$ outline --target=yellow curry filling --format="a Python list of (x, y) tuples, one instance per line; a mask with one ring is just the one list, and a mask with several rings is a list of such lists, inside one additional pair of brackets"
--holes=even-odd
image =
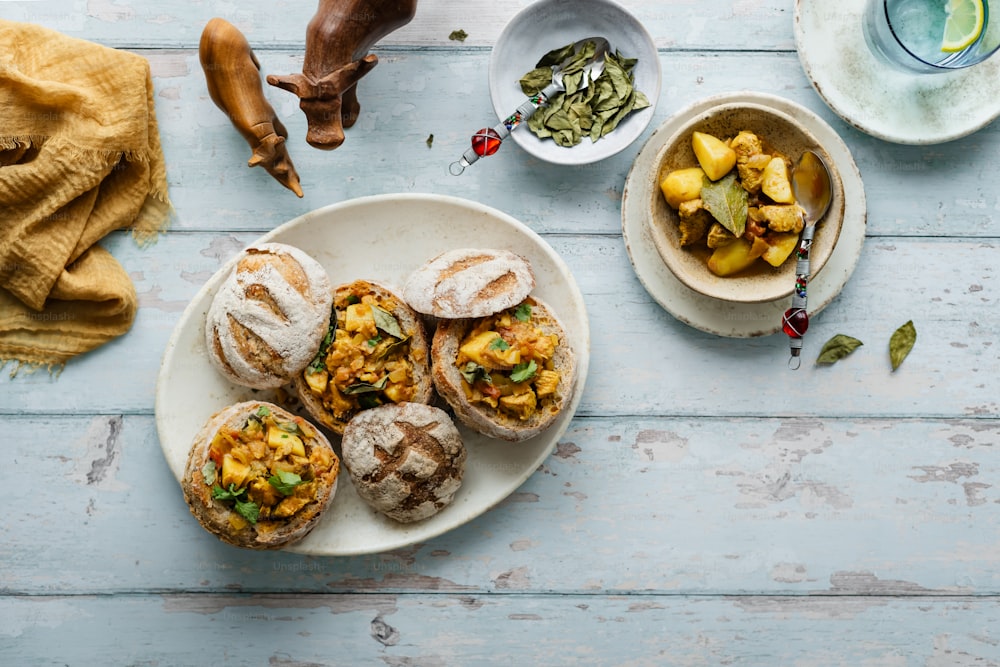
[(483, 404), (523, 421), (531, 418), (539, 408), (542, 401), (555, 395), (561, 375), (555, 370), (553, 359), (559, 340), (559, 335), (545, 333), (535, 325), (530, 304), (526, 301), (515, 308), (478, 320), (460, 343), (456, 364), (463, 378), (463, 387), (467, 400), (473, 404)]
[(379, 300), (373, 294), (337, 294), (334, 305), (336, 319), (313, 362), (304, 372), (304, 378), (312, 393), (321, 399), (323, 405), (337, 420), (344, 421), (359, 410), (375, 407), (387, 402), (398, 403), (412, 400), (417, 390), (410, 354), (410, 335), (404, 332), (392, 313), (398, 305), (391, 300)]
[(328, 473), (334, 463), (332, 451), (325, 447), (316, 446), (307, 448), (307, 444), (317, 435), (306, 422), (278, 420), (266, 406), (262, 406), (246, 420), (242, 428), (223, 427), (214, 437), (209, 450), (209, 460), (202, 469), (205, 484), (212, 487), (212, 497), (223, 502), (232, 502), (234, 511), (228, 519), (233, 528), (239, 530), (250, 524), (258, 524), (258, 530), (267, 530), (267, 522), (291, 518), (316, 499), (319, 488), (319, 478)]

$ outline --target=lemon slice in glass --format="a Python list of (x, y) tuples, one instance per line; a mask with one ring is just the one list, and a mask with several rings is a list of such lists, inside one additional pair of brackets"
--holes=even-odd
[(941, 48), (942, 52), (955, 53), (967, 48), (977, 40), (982, 32), (984, 26), (985, 14), (983, 0), (947, 0), (947, 16)]

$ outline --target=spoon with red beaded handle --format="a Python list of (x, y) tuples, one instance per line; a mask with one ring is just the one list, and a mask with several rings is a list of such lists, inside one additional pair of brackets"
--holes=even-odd
[[(530, 118), (539, 107), (547, 105), (550, 99), (557, 94), (566, 90), (564, 77), (581, 72), (582, 76), (575, 90), (581, 90), (585, 88), (603, 72), (604, 60), (610, 48), (609, 42), (604, 38), (594, 36), (578, 40), (565, 50), (566, 55), (560, 61), (552, 66), (552, 82), (542, 90), (530, 96), (509, 116), (492, 128), (482, 128), (472, 136), (470, 148), (466, 150), (462, 157), (449, 165), (449, 172), (454, 175), (459, 175), (479, 158), (495, 154), (504, 139), (515, 129)], [(574, 62), (580, 60), (581, 50), (589, 55), (581, 62)], [(535, 67), (545, 67), (544, 58)]]
[(816, 224), (825, 214), (831, 204), (832, 190), (830, 171), (823, 159), (814, 151), (805, 151), (794, 167), (792, 177), (792, 188), (796, 201), (804, 209), (804, 224), (800, 241), (796, 254), (796, 278), (791, 307), (784, 312), (781, 328), (790, 340), (789, 368), (798, 369), (801, 363), (802, 338), (808, 328), (809, 320), (807, 310), (807, 287), (810, 274), (810, 253)]

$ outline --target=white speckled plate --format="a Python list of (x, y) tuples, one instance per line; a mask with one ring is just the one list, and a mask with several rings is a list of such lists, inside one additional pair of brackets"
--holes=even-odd
[[(470, 521), (500, 502), (524, 482), (549, 455), (568, 426), (582, 395), (589, 365), (590, 331), (584, 301), (574, 278), (560, 256), (535, 232), (510, 216), (486, 206), (459, 198), (420, 194), (401, 194), (366, 197), (335, 204), (306, 214), (280, 226), (254, 242), (283, 242), (306, 250), (325, 267), (334, 285), (360, 278), (375, 279), (398, 288), (414, 269), (443, 251), (459, 247), (489, 247), (509, 250), (528, 258), (535, 272), (537, 287), (533, 292), (551, 305), (563, 321), (577, 360), (577, 382), (571, 403), (553, 426), (535, 438), (519, 443), (491, 440), (460, 427), (469, 453), (462, 487), (452, 504), (429, 520), (403, 525), (375, 513), (356, 494), (345, 471), (333, 503), (319, 524), (306, 538), (286, 550), (319, 555), (351, 555), (380, 552), (427, 540)], [(228, 383), (207, 360), (204, 338), (204, 317), (218, 287), (231, 269), (232, 260), (207, 281), (183, 313), (164, 351), (156, 392), (156, 421), (161, 446), (172, 473), (180, 480), (194, 435), (212, 413), (230, 404), (263, 395)]]
[(862, 131), (889, 142), (904, 144), (935, 144), (950, 141), (977, 131), (1000, 115), (1000, 96), (996, 93), (1000, 79), (1000, 56), (975, 66), (952, 72), (925, 74), (911, 74), (896, 70), (875, 58), (867, 47), (862, 30), (862, 16), (866, 0), (841, 0), (837, 3), (819, 2), (815, 0), (795, 0), (795, 38), (800, 61), (817, 92), (831, 109), (847, 122)]
[(507, 118), (526, 98), (517, 82), (525, 73), (533, 69), (538, 60), (549, 51), (591, 36), (603, 36), (608, 40), (612, 51), (620, 51), (624, 57), (639, 59), (633, 71), (635, 88), (643, 92), (652, 105), (626, 116), (615, 130), (596, 142), (586, 139), (572, 147), (561, 147), (549, 139), (540, 139), (524, 126), (512, 132), (511, 138), (529, 154), (551, 163), (567, 165), (592, 163), (607, 158), (623, 150), (639, 137), (651, 121), (659, 96), (661, 81), (660, 64), (655, 44), (641, 23), (621, 6), (610, 0), (539, 0), (522, 9), (505, 27), (492, 50), (489, 66), (489, 84), (492, 103), (499, 119)]
[(709, 97), (692, 104), (669, 118), (653, 132), (640, 151), (627, 176), (622, 201), (622, 222), (623, 236), (632, 266), (644, 287), (661, 306), (679, 320), (693, 327), (716, 335), (741, 338), (769, 335), (781, 330), (781, 315), (791, 305), (791, 296), (763, 303), (734, 303), (708, 297), (687, 287), (669, 270), (656, 249), (647, 220), (655, 181), (648, 176), (658, 168), (657, 157), (665, 143), (688, 121), (719, 105), (731, 103), (747, 103), (767, 106), (794, 117), (817, 139), (834, 161), (843, 183), (845, 206), (842, 230), (834, 250), (822, 272), (810, 281), (808, 288), (808, 310), (811, 315), (818, 313), (837, 296), (853, 272), (865, 239), (866, 219), (866, 200), (860, 174), (847, 146), (827, 123), (807, 109), (784, 98), (757, 92), (740, 92)]

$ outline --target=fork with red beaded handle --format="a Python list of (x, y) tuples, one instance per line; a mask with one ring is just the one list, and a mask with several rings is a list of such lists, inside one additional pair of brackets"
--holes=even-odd
[(796, 369), (801, 365), (802, 336), (808, 331), (809, 319), (806, 308), (807, 304), (807, 289), (810, 272), (810, 263), (809, 256), (815, 229), (815, 225), (808, 225), (804, 227), (796, 255), (796, 277), (791, 306), (783, 313), (782, 326), (783, 332), (789, 337), (790, 345), (789, 367)]

